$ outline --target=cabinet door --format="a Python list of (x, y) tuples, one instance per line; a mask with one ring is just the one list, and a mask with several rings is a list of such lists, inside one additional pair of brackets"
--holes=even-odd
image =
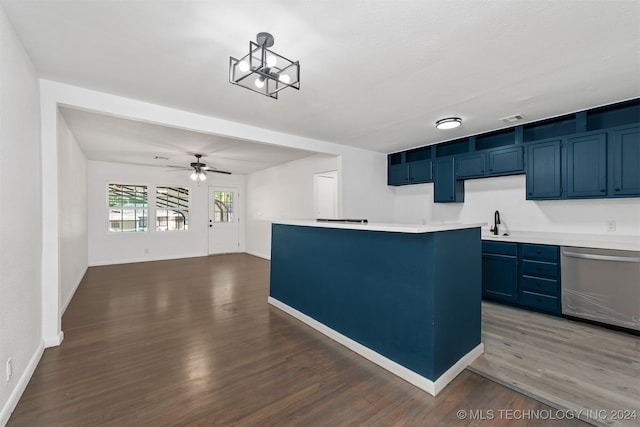
[(640, 196), (640, 126), (636, 126), (614, 131), (610, 143), (610, 160), (609, 165), (611, 177), (609, 195), (614, 196)]
[(431, 160), (423, 160), (425, 161), (420, 161), (408, 163), (409, 167), (409, 183), (423, 183), (432, 181), (432, 164)]
[(435, 160), (434, 183), (434, 202), (439, 203), (464, 202), (463, 181), (456, 181), (454, 170), (454, 157), (447, 157)]
[(599, 133), (568, 138), (566, 146), (566, 196), (569, 198), (588, 198), (605, 197), (607, 188), (606, 179), (606, 133)]
[(500, 175), (521, 173), (524, 172), (524, 160), (523, 158), (524, 150), (523, 146), (519, 146), (515, 147), (510, 147), (490, 150), (488, 154), (489, 164), (489, 168), (488, 175)]
[(474, 153), (470, 154), (459, 155), (455, 157), (455, 165), (456, 163), (455, 172), (456, 178), (472, 178), (486, 176), (486, 157), (485, 153)]
[(515, 256), (509, 256), (483, 253), (482, 258), (482, 284), (483, 296), (497, 299), (505, 301), (515, 302), (517, 299), (517, 260)]
[(531, 200), (542, 199), (560, 199), (562, 194), (561, 179), (561, 139), (530, 144), (527, 148), (526, 187), (527, 194), (526, 198)]
[(388, 165), (388, 185), (395, 185), (395, 186), (408, 184), (409, 179), (408, 166), (405, 164), (399, 164), (397, 165)]

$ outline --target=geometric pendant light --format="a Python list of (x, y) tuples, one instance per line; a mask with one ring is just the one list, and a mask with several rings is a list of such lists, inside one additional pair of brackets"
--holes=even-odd
[(298, 61), (292, 61), (268, 49), (274, 44), (274, 38), (270, 33), (262, 32), (257, 34), (255, 42), (249, 41), (249, 52), (239, 59), (230, 56), (229, 71), (229, 82), (277, 100), (279, 91), (288, 88), (300, 89), (300, 66)]

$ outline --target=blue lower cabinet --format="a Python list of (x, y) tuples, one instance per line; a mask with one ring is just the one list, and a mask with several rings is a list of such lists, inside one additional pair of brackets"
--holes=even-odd
[(559, 315), (561, 311), (560, 298), (560, 269), (559, 246), (518, 243), (489, 241), (483, 241), (483, 298), (530, 310)]
[(483, 297), (490, 299), (511, 302), (516, 302), (518, 297), (518, 271), (517, 264), (518, 243), (504, 242), (482, 241), (482, 285)]
[(483, 296), (487, 298), (513, 302), (517, 301), (518, 296), (517, 285), (517, 258), (513, 256), (483, 253), (482, 260), (482, 288)]

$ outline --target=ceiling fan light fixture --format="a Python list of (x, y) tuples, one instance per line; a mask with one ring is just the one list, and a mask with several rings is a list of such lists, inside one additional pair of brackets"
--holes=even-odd
[(261, 31), (256, 37), (256, 42), (249, 41), (249, 52), (239, 59), (230, 56), (229, 67), (229, 82), (277, 100), (280, 91), (287, 88), (300, 89), (300, 66), (299, 61), (292, 61), (280, 55), (269, 49), (274, 43), (273, 35)]
[(444, 118), (437, 121), (436, 121), (435, 125), (437, 129), (444, 130), (452, 129), (456, 128), (460, 126), (463, 120), (459, 117), (447, 117), (449, 118)]

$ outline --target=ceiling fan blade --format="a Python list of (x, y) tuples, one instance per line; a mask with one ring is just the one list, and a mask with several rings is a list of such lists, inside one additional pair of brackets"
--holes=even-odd
[(225, 174), (231, 174), (231, 172), (223, 171), (218, 169), (214, 167), (206, 166), (201, 169), (208, 172), (222, 173)]

